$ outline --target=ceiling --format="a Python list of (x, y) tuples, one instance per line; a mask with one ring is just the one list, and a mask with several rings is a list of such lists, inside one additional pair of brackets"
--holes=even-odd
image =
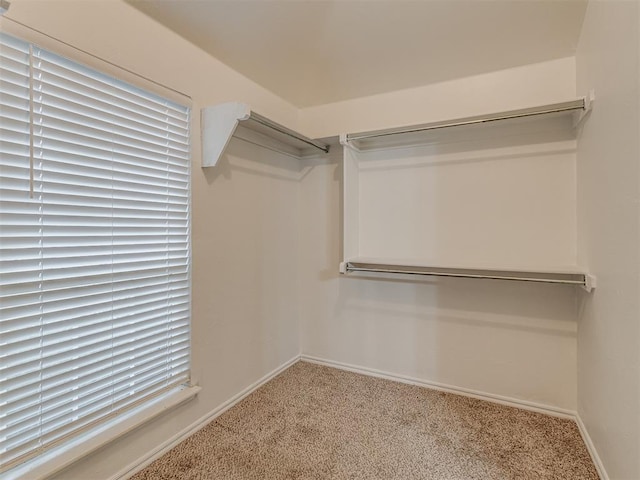
[(219, 0), (126, 0), (132, 5), (252, 80), (300, 108), (412, 87), (574, 55), (586, 7), (587, 0)]

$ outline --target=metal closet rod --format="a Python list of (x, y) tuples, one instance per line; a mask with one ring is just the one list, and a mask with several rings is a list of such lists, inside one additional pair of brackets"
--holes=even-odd
[(438, 129), (492, 122), (495, 121), (529, 117), (533, 116), (579, 110), (585, 111), (587, 108), (585, 97), (581, 99), (542, 106), (491, 114), (444, 121), (407, 127), (399, 127), (383, 130), (366, 132), (351, 134), (347, 134), (346, 139), (349, 141), (388, 136), (392, 135), (419, 132)]
[(266, 118), (252, 111), (248, 120), (252, 120), (264, 126), (302, 142), (322, 151), (325, 153), (329, 153), (329, 146), (315, 141)]
[(264, 148), (273, 152), (290, 157), (299, 161), (301, 158), (300, 156), (288, 151), (282, 150), (284, 149), (279, 149), (273, 146), (253, 140), (249, 138), (245, 138), (236, 132), (233, 137), (249, 144)]
[(478, 269), (470, 269), (435, 267), (417, 267), (386, 265), (378, 265), (354, 262), (346, 262), (344, 273), (355, 272), (361, 272), (414, 275), (444, 277), (467, 278), (487, 279), (562, 284), (585, 286), (587, 282), (587, 278), (586, 274), (580, 273), (561, 273), (557, 274), (551, 273), (546, 274), (539, 272), (513, 271)]

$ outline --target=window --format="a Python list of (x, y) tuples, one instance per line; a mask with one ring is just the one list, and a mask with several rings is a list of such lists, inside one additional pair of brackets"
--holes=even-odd
[(190, 318), (190, 206), (189, 109), (7, 35), (0, 36), (0, 438), (3, 471), (159, 395), (189, 382)]

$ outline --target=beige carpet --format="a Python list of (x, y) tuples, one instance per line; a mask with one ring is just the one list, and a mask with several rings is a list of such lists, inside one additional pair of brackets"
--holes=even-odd
[(597, 474), (574, 422), (455, 395), (356, 374), (303, 362), (299, 362), (287, 370), (145, 469), (134, 476), (135, 480), (187, 479), (192, 480), (235, 479), (379, 479), (383, 480), (434, 479), (598, 479)]

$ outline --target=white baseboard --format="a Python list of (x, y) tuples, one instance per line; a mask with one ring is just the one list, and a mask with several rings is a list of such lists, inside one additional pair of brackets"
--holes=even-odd
[(577, 414), (575, 418), (579, 431), (595, 466), (598, 474), (601, 480), (609, 480), (609, 477), (599, 456), (592, 440), (585, 425), (579, 415)]
[(246, 388), (242, 391), (214, 409), (161, 444), (156, 447), (108, 479), (111, 480), (124, 480), (129, 478), (146, 467), (183, 441), (204, 427), (216, 418), (235, 405), (263, 385), (300, 360), (300, 355), (296, 355)]
[(548, 405), (488, 393), (435, 382), (432, 382), (380, 370), (328, 360), (304, 354), (300, 356), (300, 360), (366, 375), (381, 378), (440, 391), (461, 395), (500, 404), (563, 418), (575, 420), (577, 412)]

